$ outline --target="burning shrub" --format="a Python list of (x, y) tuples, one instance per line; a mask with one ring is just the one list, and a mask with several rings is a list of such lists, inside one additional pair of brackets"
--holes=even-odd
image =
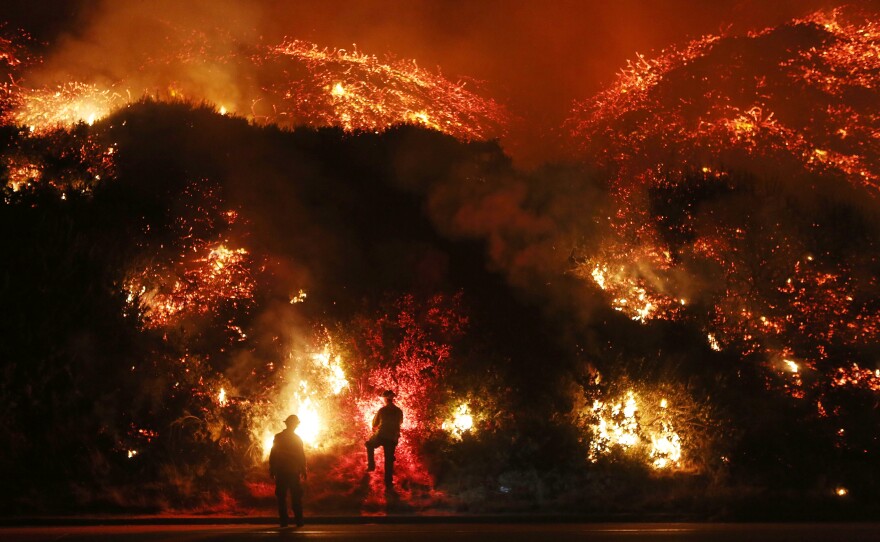
[(638, 382), (624, 376), (607, 382), (595, 371), (585, 386), (574, 386), (573, 422), (584, 434), (584, 442), (588, 444), (587, 459), (592, 463), (616, 459), (638, 463), (660, 472), (700, 472), (708, 468), (706, 462), (716, 447), (713, 442), (719, 436), (712, 434), (708, 406), (697, 402), (683, 385), (673, 382)]

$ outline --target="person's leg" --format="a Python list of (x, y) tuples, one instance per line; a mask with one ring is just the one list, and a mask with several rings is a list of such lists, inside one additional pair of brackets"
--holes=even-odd
[(384, 477), (386, 487), (393, 487), (393, 480), (395, 456), (395, 452), (397, 443), (393, 442), (386, 442), (383, 447), (384, 455), (384, 464), (385, 468)]
[(297, 526), (303, 526), (303, 488), (298, 477), (293, 480), (295, 482), (290, 485), (292, 509), (293, 509), (295, 521)]
[(369, 471), (375, 471), (375, 463), (374, 454), (375, 448), (379, 446), (379, 445), (373, 437), (365, 442), (367, 453), (368, 466), (367, 469)]
[(286, 527), (289, 523), (289, 518), (287, 510), (286, 497), (288, 490), (287, 480), (284, 475), (278, 474), (276, 477), (276, 490), (275, 492), (277, 500), (279, 515), (279, 519), (281, 527)]

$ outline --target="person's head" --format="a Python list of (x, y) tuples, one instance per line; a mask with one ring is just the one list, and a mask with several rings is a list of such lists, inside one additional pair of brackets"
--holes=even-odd
[(387, 405), (393, 404), (393, 400), (396, 395), (392, 390), (386, 390), (380, 395), (384, 398), (386, 406)]
[(300, 423), (300, 421), (297, 415), (289, 415), (284, 421), (284, 422), (288, 429), (295, 430)]

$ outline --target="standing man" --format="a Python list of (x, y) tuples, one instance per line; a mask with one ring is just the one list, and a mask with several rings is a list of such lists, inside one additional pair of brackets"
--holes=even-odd
[(398, 443), (403, 416), (402, 410), (392, 403), (396, 393), (390, 390), (386, 390), (381, 394), (385, 401), (385, 406), (381, 407), (374, 417), (372, 424), (372, 436), (366, 442), (368, 465), (367, 471), (375, 471), (374, 449), (380, 446), (383, 447), (384, 461), (384, 477), (386, 489), (391, 490), (393, 486), (393, 470), (395, 458), (395, 450)]
[(303, 441), (295, 432), (300, 422), (298, 416), (292, 414), (284, 420), (286, 429), (275, 435), (269, 459), (270, 473), (275, 480), (279, 514), (281, 527), (289, 526), (289, 520), (286, 496), (289, 491), (291, 497), (291, 502), (297, 526), (303, 526), (303, 509), (302, 500), (303, 492), (302, 483), (306, 478), (306, 464)]

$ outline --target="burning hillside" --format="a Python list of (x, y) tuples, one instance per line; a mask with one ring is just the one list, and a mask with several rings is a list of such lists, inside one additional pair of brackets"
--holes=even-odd
[(880, 326), (877, 298), (877, 223), (874, 217), (880, 171), (880, 126), (876, 108), (880, 29), (874, 21), (833, 10), (745, 36), (708, 36), (652, 59), (642, 57), (629, 65), (614, 85), (593, 100), (578, 104), (570, 125), (583, 150), (608, 167), (615, 211), (606, 218), (610, 234), (578, 262), (576, 272), (605, 291), (615, 308), (636, 320), (683, 319), (702, 325), (709, 346), (758, 361), (779, 374), (771, 385), (812, 402), (824, 416), (830, 410), (825, 394), (842, 383), (840, 374), (863, 375), (848, 381), (854, 386), (877, 390), (880, 379), (873, 349)]
[[(221, 31), (186, 33), (165, 20), (153, 21), (159, 47), (122, 53), (100, 74), (50, 48), (41, 64), (15, 39), (0, 38), (0, 63), (8, 77), (0, 90), (0, 213), (8, 262), (2, 269), (3, 323), (0, 432), (10, 444), (0, 466), (19, 493), (7, 496), (10, 509), (32, 512), (76, 509), (234, 512), (271, 505), (272, 490), (265, 463), (273, 437), (288, 414), (298, 413), (310, 468), (309, 512), (349, 514), (542, 511), (611, 512), (690, 506), (698, 513), (764, 491), (799, 491), (814, 502), (876, 502), (877, 404), (880, 387), (877, 192), (880, 187), (878, 24), (843, 12), (827, 12), (747, 35), (709, 36), (631, 63), (610, 88), (576, 105), (569, 125), (579, 163), (519, 171), (493, 138), (505, 132), (507, 114), (496, 102), (415, 62), (320, 46), (306, 40), (240, 41)], [(364, 441), (384, 389), (393, 389), (404, 412), (395, 492), (385, 493), (380, 475), (366, 474)]]
[[(6, 84), (5, 122), (25, 126), (32, 131), (46, 131), (82, 122), (90, 124), (142, 98), (212, 105), (220, 114), (241, 116), (255, 122), (285, 126), (339, 126), (349, 131), (380, 131), (397, 124), (416, 124), (464, 139), (489, 139), (502, 135), (507, 115), (499, 104), (470, 90), (465, 82), (451, 82), (435, 71), (420, 68), (415, 60), (384, 59), (354, 50), (330, 50), (305, 41), (288, 39), (273, 45), (236, 43), (232, 37), (224, 35), (219, 46), (203, 35), (189, 35), (170, 25), (165, 30), (167, 44), (157, 52), (130, 57), (126, 72), (111, 78), (49, 70), (37, 62), (35, 67), (21, 65), (24, 37), (0, 40), (0, 57), (17, 76)], [(33, 81), (51, 81), (34, 87)]]

